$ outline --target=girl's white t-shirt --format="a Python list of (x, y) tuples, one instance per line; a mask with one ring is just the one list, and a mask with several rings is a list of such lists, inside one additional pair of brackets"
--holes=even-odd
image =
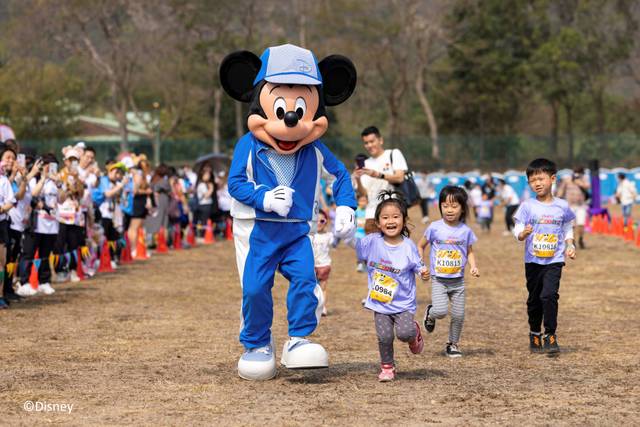
[[(16, 200), (11, 183), (5, 175), (0, 175), (0, 205), (4, 205), (8, 203), (15, 204)], [(7, 220), (9, 215), (3, 212), (0, 216), (0, 221)]]
[(329, 232), (323, 233), (317, 233), (312, 236), (312, 244), (314, 256), (314, 263), (316, 267), (327, 266), (331, 266), (331, 259), (329, 253), (333, 243), (335, 239), (333, 233)]
[(198, 204), (201, 205), (208, 205), (213, 203), (213, 201), (212, 196), (206, 197), (205, 196), (208, 191), (208, 188), (207, 183), (203, 182), (199, 182), (197, 186), (197, 190)]
[(9, 215), (11, 220), (10, 228), (16, 231), (20, 232), (24, 232), (25, 228), (29, 221), (29, 217), (31, 212), (31, 204), (32, 196), (27, 184), (24, 195), (22, 199), (18, 200), (14, 207), (9, 211)]
[[(55, 183), (55, 182), (47, 178), (41, 191), (40, 196), (49, 209), (48, 213), (43, 209), (39, 210), (37, 214), (37, 225), (35, 231), (36, 233), (47, 234), (58, 234), (59, 230), (59, 224), (56, 217), (56, 211), (58, 199), (58, 188)], [(37, 183), (36, 177), (31, 179), (28, 190), (30, 193)]]

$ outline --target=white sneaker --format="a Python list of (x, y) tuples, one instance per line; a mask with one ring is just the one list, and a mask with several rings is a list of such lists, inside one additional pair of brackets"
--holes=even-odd
[(74, 270), (73, 269), (70, 273), (70, 281), (74, 283), (78, 282), (82, 281), (81, 280), (78, 275), (76, 271)]
[(281, 359), (281, 364), (285, 367), (291, 369), (303, 369), (328, 368), (328, 355), (326, 351), (320, 344), (314, 343), (305, 338), (296, 337), (292, 337), (284, 344), (283, 353)]
[(112, 260), (111, 263), (111, 268), (115, 270), (119, 267), (118, 266), (116, 262)]
[(29, 283), (22, 285), (18, 282), (17, 284), (17, 288), (16, 293), (20, 296), (24, 297), (33, 296), (37, 294), (37, 290), (33, 289)]
[(55, 291), (48, 282), (43, 284), (40, 284), (38, 288), (38, 292), (46, 295), (50, 295), (54, 293), (55, 293)]
[(364, 263), (362, 262), (358, 262), (357, 266), (356, 271), (361, 273), (366, 271), (366, 267)]

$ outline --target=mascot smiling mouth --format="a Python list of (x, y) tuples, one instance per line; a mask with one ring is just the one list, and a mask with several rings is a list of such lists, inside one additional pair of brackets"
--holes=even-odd
[(298, 140), (294, 141), (285, 141), (279, 140), (274, 138), (275, 141), (279, 148), (284, 151), (290, 151), (294, 149), (298, 144), (299, 142)]

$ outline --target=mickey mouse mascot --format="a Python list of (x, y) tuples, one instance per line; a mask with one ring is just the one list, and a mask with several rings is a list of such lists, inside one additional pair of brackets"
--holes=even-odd
[(287, 298), (289, 340), (284, 345), (280, 364), (291, 369), (328, 368), (328, 354), (321, 345), (306, 339), (318, 326), (323, 304), (322, 292), (316, 280), (310, 234), (315, 228), (321, 194), (320, 177), (323, 168), (336, 177), (332, 190), (337, 204), (335, 230), (337, 237), (348, 237), (355, 232), (354, 211), (356, 204), (349, 174), (345, 167), (319, 140), (329, 127), (324, 106), (338, 105), (348, 99), (356, 86), (356, 69), (347, 57), (331, 55), (318, 63), (311, 51), (289, 44), (266, 49), (260, 58), (248, 51), (233, 52), (222, 61), (219, 74), (222, 86), (233, 99), (250, 104), (247, 123), (249, 131), (236, 144), (228, 180), (229, 192), (233, 199), (231, 211), (238, 269), (243, 292), (240, 341), (246, 348), (237, 365), (240, 377), (251, 380), (268, 380), (276, 375), (275, 351), (271, 331), (273, 312), (272, 288), (276, 269), (290, 282)]

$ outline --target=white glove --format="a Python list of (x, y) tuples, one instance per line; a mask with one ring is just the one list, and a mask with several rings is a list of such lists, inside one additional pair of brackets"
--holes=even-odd
[(354, 210), (347, 206), (339, 206), (336, 208), (335, 225), (335, 231), (336, 237), (343, 239), (348, 238), (355, 233), (356, 227), (355, 217)]
[(292, 196), (295, 190), (284, 186), (279, 186), (265, 193), (263, 203), (264, 210), (267, 212), (274, 212), (283, 217), (287, 216), (292, 206), (293, 202)]

